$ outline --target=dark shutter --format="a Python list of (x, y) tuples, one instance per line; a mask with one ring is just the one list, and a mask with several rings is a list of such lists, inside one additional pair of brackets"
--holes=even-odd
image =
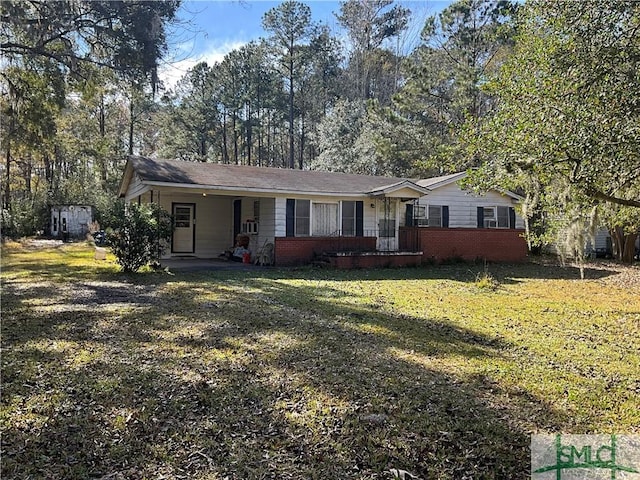
[(515, 210), (513, 207), (509, 207), (509, 228), (514, 229), (516, 228), (516, 221)]
[(405, 224), (408, 228), (413, 226), (413, 215), (414, 205), (409, 203), (406, 206), (405, 220)]
[(242, 202), (239, 198), (233, 201), (233, 233), (234, 245), (237, 235), (241, 233), (242, 225), (241, 218), (242, 220)]
[(484, 208), (482, 207), (477, 207), (477, 228), (484, 228)]
[(447, 206), (442, 206), (442, 227), (447, 228), (449, 227), (449, 207)]
[(295, 199), (286, 199), (286, 236), (291, 237), (295, 236)]
[(364, 231), (363, 227), (364, 223), (363, 218), (363, 201), (356, 201), (356, 237), (360, 237), (364, 236)]

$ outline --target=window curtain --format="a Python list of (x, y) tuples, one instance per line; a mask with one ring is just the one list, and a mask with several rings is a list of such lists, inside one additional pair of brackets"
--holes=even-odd
[(312, 234), (315, 236), (327, 236), (336, 235), (338, 228), (337, 220), (338, 214), (338, 204), (317, 203), (313, 203), (313, 225)]

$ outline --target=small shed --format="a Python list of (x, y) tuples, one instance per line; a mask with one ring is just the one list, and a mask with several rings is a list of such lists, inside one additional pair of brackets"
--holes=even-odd
[(73, 238), (78, 239), (85, 238), (89, 232), (90, 226), (94, 219), (94, 210), (92, 206), (86, 205), (57, 205), (51, 207), (50, 226), (50, 232), (51, 236), (65, 240)]

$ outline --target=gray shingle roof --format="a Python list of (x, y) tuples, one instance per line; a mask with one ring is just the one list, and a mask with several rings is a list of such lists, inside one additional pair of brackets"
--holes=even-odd
[(416, 183), (424, 187), (428, 188), (436, 185), (441, 186), (438, 184), (446, 184), (452, 181), (460, 179), (466, 176), (466, 172), (458, 172), (452, 174), (424, 179), (416, 181)]
[(153, 159), (138, 156), (130, 158), (130, 165), (144, 183), (177, 184), (227, 189), (243, 189), (257, 191), (266, 191), (296, 193), (343, 195), (364, 194), (386, 187), (390, 187), (408, 181), (418, 189), (422, 188), (405, 178), (372, 176), (330, 172), (312, 171), (277, 168), (180, 161), (180, 160)]

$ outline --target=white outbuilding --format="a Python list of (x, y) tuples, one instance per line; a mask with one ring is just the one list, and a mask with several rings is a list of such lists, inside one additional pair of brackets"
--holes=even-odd
[(84, 205), (57, 205), (51, 207), (50, 228), (50, 232), (51, 236), (65, 240), (73, 238), (78, 239), (85, 238), (94, 219), (94, 212), (92, 206)]

